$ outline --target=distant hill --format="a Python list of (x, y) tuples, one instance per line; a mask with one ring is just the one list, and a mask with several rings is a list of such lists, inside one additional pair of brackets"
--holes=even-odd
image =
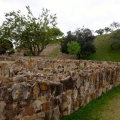
[(94, 54), (85, 58), (85, 59), (89, 60), (93, 60), (106, 61), (120, 62), (120, 50), (111, 50), (110, 45), (110, 36), (114, 33), (109, 33), (111, 34), (107, 34), (96, 36), (96, 37), (94, 41), (94, 43), (96, 47), (97, 51), (96, 49), (96, 54)]

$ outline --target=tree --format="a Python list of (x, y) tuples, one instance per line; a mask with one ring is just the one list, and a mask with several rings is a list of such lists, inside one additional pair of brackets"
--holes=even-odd
[(80, 50), (77, 57), (80, 59), (81, 58), (84, 56), (87, 56), (92, 54), (96, 52), (95, 46), (94, 46), (93, 42), (95, 37), (93, 35), (91, 30), (87, 28), (86, 28), (82, 27), (84, 28), (79, 29), (81, 28), (78, 29), (73, 33), (72, 34), (70, 30), (67, 34), (68, 35), (63, 38), (63, 42), (61, 44), (61, 52), (67, 53), (68, 54), (67, 48), (67, 44), (72, 41), (76, 41), (78, 42), (80, 46)]
[[(3, 34), (2, 36), (2, 30), (0, 25), (0, 54), (4, 54), (8, 51), (13, 51), (13, 46), (12, 42), (6, 39), (5, 38)], [(12, 53), (11, 52), (11, 54), (12, 54)]]
[[(2, 37), (0, 37), (0, 54), (4, 54), (7, 53), (7, 51), (10, 51), (9, 53), (12, 54), (12, 53), (15, 53), (13, 52), (14, 50), (13, 50), (13, 45), (11, 41), (5, 39), (3, 40), (3, 38)], [(11, 51), (12, 51), (12, 52)]]
[(96, 49), (93, 43), (94, 41), (94, 37), (95, 39), (94, 35), (93, 35), (91, 30), (87, 28), (83, 28), (85, 27), (81, 28), (80, 30), (80, 28), (75, 31), (75, 33), (74, 33), (77, 39), (77, 40), (81, 47), (81, 50), (79, 54), (78, 53), (78, 57), (79, 59), (83, 57), (84, 56), (88, 56), (95, 53), (96, 51)]
[(32, 54), (34, 56), (38, 56), (49, 43), (52, 40), (56, 39), (57, 36), (61, 34), (58, 33), (54, 31), (57, 30), (60, 32), (59, 29), (56, 28), (57, 23), (56, 22), (56, 18), (57, 20), (56, 14), (53, 15), (48, 12), (51, 12), (47, 9), (42, 9), (42, 13), (38, 18), (34, 17), (31, 11), (29, 6), (26, 7), (28, 12), (27, 16), (23, 15), (19, 9), (17, 12), (13, 11), (5, 14), (6, 19), (7, 20), (3, 22), (2, 28), (4, 32), (6, 38), (11, 41), (17, 46), (23, 46), (23, 47), (28, 49)]
[(109, 27), (105, 27), (104, 30), (106, 33), (111, 32), (112, 32), (112, 29)]
[(110, 24), (111, 27), (115, 29), (119, 28), (120, 27), (120, 23), (114, 21), (112, 24)]
[(76, 41), (76, 39), (75, 35), (72, 34), (71, 31), (68, 31), (67, 34), (67, 36), (64, 36), (62, 41), (61, 42), (61, 52), (69, 54), (68, 53), (68, 51), (67, 44), (72, 41)]
[(110, 39), (110, 43), (111, 41), (110, 45), (112, 50), (115, 49), (119, 50), (118, 49), (120, 50), (120, 29), (119, 29), (115, 31), (114, 31), (111, 36)]
[(55, 38), (59, 38), (59, 37), (63, 36), (63, 32), (58, 28), (51, 28), (51, 30), (53, 34), (54, 37), (55, 35)]
[(95, 32), (100, 35), (102, 35), (104, 33), (104, 29), (98, 29), (100, 30), (96, 30)]
[(68, 42), (67, 46), (67, 50), (69, 54), (77, 56), (80, 52), (80, 47), (79, 43), (76, 42), (78, 41), (70, 41), (72, 42)]

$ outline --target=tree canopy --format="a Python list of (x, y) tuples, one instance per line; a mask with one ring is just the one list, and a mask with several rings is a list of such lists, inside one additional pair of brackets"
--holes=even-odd
[(99, 29), (95, 31), (97, 34), (102, 35), (104, 33), (104, 29)]
[(42, 9), (42, 14), (37, 17), (34, 17), (32, 12), (31, 11), (29, 6), (26, 6), (28, 12), (27, 15), (23, 15), (20, 10), (16, 11), (17, 12), (13, 11), (5, 14), (5, 16), (6, 20), (3, 22), (2, 29), (3, 33), (5, 38), (14, 43), (16, 47), (18, 46), (22, 46), (30, 51), (33, 56), (38, 56), (49, 43), (52, 40), (56, 39), (56, 37), (61, 36), (64, 34), (55, 26), (57, 25), (56, 18), (57, 20), (56, 14), (50, 14), (50, 11), (47, 9)]
[(109, 25), (114, 29), (118, 29), (120, 27), (120, 23), (114, 21), (114, 22)]
[(2, 36), (2, 30), (0, 28), (0, 54), (4, 54), (8, 51), (13, 51), (13, 46), (12, 42), (4, 38), (4, 36)]
[(115, 31), (114, 31), (111, 36), (110, 39), (111, 44), (110, 44), (112, 49), (117, 49), (118, 50), (119, 49), (120, 51), (120, 29), (119, 29)]
[(80, 46), (78, 42), (76, 41), (70, 41), (72, 42), (68, 42), (67, 47), (68, 49), (67, 50), (69, 54), (77, 56), (80, 52)]
[(93, 42), (95, 37), (93, 35), (91, 30), (87, 28), (86, 28), (82, 27), (84, 28), (79, 29), (81, 28), (78, 29), (74, 32), (73, 33), (70, 31), (66, 34), (68, 35), (63, 38), (63, 42), (61, 44), (61, 50), (63, 53), (67, 53), (68, 54), (67, 48), (67, 44), (72, 41), (77, 41), (79, 43), (80, 47), (80, 52), (78, 53), (78, 57), (79, 59), (83, 57), (83, 56), (87, 56), (92, 54), (96, 52), (95, 46), (94, 46)]

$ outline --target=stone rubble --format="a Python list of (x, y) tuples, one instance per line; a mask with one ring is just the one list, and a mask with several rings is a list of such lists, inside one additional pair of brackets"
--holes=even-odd
[(4, 63), (0, 63), (0, 120), (60, 120), (63, 116), (71, 114), (82, 106), (85, 105), (94, 99), (98, 98), (102, 93), (106, 93), (107, 91), (120, 84), (120, 62), (101, 61), (103, 62), (98, 61), (76, 60), (52, 59), (54, 60), (39, 58), (21, 58), (10, 64)]

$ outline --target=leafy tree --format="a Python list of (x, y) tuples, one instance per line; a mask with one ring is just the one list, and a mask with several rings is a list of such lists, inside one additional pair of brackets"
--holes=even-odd
[(109, 27), (105, 27), (104, 30), (106, 33), (111, 32), (112, 32), (112, 29)]
[(110, 24), (111, 27), (115, 29), (119, 28), (120, 27), (120, 23), (114, 21), (112, 24)]
[(11, 41), (7, 40), (4, 39), (4, 40), (0, 38), (0, 54), (4, 54), (8, 52), (9, 51), (13, 51), (8, 53), (10, 54), (14, 53), (13, 50), (13, 45)]
[(58, 28), (51, 28), (51, 29), (53, 36), (57, 37), (58, 38), (62, 36), (63, 36), (63, 32), (59, 30), (61, 29)]
[(100, 30), (96, 30), (95, 32), (100, 35), (102, 35), (104, 33), (104, 29), (98, 29)]
[(94, 35), (93, 35), (91, 30), (87, 28), (86, 28), (82, 27), (84, 28), (78, 29), (74, 32), (76, 33), (74, 33), (77, 39), (77, 40), (81, 47), (81, 50), (79, 54), (78, 53), (78, 57), (79, 59), (83, 57), (84, 56), (88, 56), (95, 53), (96, 51), (96, 49), (93, 43), (94, 41), (94, 37), (95, 39)]
[[(2, 28), (0, 26), (0, 54), (4, 54), (8, 51), (12, 51), (13, 50), (13, 46), (12, 42), (6, 39), (5, 38), (3, 34), (2, 36)], [(11, 52), (10, 54), (12, 54)]]
[(96, 52), (95, 46), (94, 46), (93, 42), (95, 37), (93, 35), (91, 30), (87, 28), (86, 28), (82, 27), (84, 28), (79, 29), (81, 28), (77, 29), (74, 33), (71, 33), (70, 31), (66, 34), (68, 35), (63, 38), (63, 42), (61, 44), (61, 51), (68, 54), (67, 47), (68, 42), (75, 41), (77, 41), (78, 42), (80, 46), (80, 50), (77, 57), (80, 59), (81, 58), (84, 56), (87, 56), (92, 54)]
[(69, 54), (68, 53), (68, 51), (67, 44), (72, 41), (76, 41), (76, 39), (75, 35), (72, 34), (71, 31), (68, 31), (67, 34), (67, 36), (64, 36), (62, 41), (61, 42), (61, 52)]
[(67, 46), (68, 50), (67, 50), (69, 54), (71, 54), (77, 56), (78, 54), (79, 52), (80, 54), (80, 46), (78, 42), (76, 41), (72, 41), (68, 43)]
[(119, 49), (120, 51), (120, 29), (119, 29), (115, 31), (114, 31), (111, 36), (110, 38), (111, 44), (110, 43), (111, 49), (117, 49), (118, 50)]
[(39, 18), (34, 17), (31, 11), (29, 6), (26, 7), (28, 12), (27, 16), (23, 15), (19, 9), (17, 12), (13, 11), (5, 14), (6, 19), (7, 20), (3, 22), (2, 28), (4, 32), (6, 38), (11, 41), (17, 46), (23, 46), (23, 47), (28, 49), (32, 54), (34, 56), (38, 56), (49, 43), (52, 40), (56, 39), (56, 37), (61, 35), (61, 31), (60, 30), (56, 28), (57, 23), (56, 22), (56, 18), (57, 20), (56, 14), (53, 15), (48, 12), (51, 12), (47, 9), (43, 9), (42, 12), (42, 14), (37, 17)]

